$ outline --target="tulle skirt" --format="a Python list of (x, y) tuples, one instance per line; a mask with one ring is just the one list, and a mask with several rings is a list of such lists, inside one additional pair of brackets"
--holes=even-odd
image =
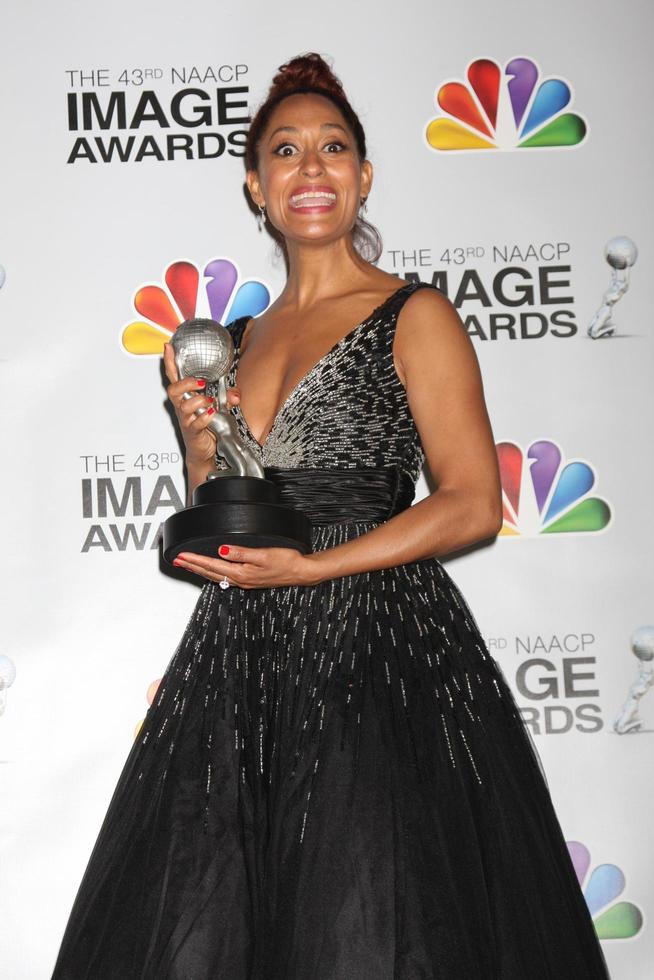
[[(490, 656), (463, 596), (438, 559), (430, 559), (305, 586), (244, 590), (205, 585), (120, 777), (68, 922), (52, 980), (438, 980), (596, 980), (610, 976), (555, 813), (539, 757), (498, 663)], [(316, 528), (313, 548), (328, 548), (375, 526), (360, 522)]]

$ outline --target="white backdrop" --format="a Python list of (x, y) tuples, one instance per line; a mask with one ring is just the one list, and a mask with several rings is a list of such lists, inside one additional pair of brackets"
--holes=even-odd
[[(0, 721), (2, 978), (32, 980), (48, 978), (73, 898), (137, 724), (147, 709), (146, 689), (163, 672), (195, 602), (198, 589), (160, 571), (155, 531), (184, 491), (177, 443), (166, 411), (158, 357), (127, 352), (121, 339), (126, 325), (143, 319), (132, 303), (142, 285), (163, 283), (166, 268), (181, 259), (198, 267), (202, 302), (212, 259), (234, 262), (241, 280), (261, 280), (274, 296), (283, 283), (283, 268), (245, 203), (241, 151), (244, 108), (260, 101), (277, 66), (297, 53), (315, 49), (330, 57), (366, 127), (375, 176), (368, 213), (384, 235), (383, 269), (445, 284), (475, 340), (496, 442), (515, 444), (508, 466), (524, 466), (517, 531), (447, 562), (531, 725), (566, 839), (580, 863), (588, 851), (583, 884), (614, 980), (648, 980), (653, 949), (647, 920), (652, 905), (650, 760), (654, 727), (654, 693), (641, 700), (641, 729), (618, 735), (612, 725), (642, 664), (630, 648), (633, 632), (654, 622), (652, 548), (652, 327), (645, 292), (652, 251), (651, 132), (642, 128), (650, 83), (651, 6), (644, 1), (621, 4), (553, 1), (546, 6), (486, 3), (334, 1), (321, 11), (290, 0), (277, 5), (198, 2), (189, 9), (171, 3), (25, 3), (4, 14), (2, 41), (3, 220), (0, 235), (0, 362), (2, 369), (4, 570), (0, 675), (9, 684)], [(509, 62), (519, 57), (571, 92), (569, 105), (556, 111), (582, 117), (586, 136), (574, 146), (440, 151), (424, 135), (430, 121), (449, 116), (434, 100), (442, 83), (465, 79), (467, 66), (481, 58), (496, 62), (502, 72), (498, 140), (507, 139)], [(591, 529), (544, 533), (529, 473), (558, 450), (568, 475), (552, 474), (552, 494), (569, 490), (562, 514), (591, 498)], [(586, 330), (612, 277), (603, 247), (617, 235), (628, 236), (639, 248), (628, 289), (614, 307), (615, 335), (594, 341)]]

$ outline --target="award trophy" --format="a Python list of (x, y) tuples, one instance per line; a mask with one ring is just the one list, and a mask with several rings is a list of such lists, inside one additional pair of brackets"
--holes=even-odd
[(631, 638), (631, 649), (639, 663), (637, 675), (629, 690), (627, 699), (620, 710), (613, 723), (613, 730), (620, 735), (640, 731), (643, 727), (644, 723), (639, 714), (639, 705), (641, 700), (654, 684), (654, 626), (644, 626), (636, 629)]
[(170, 563), (183, 551), (215, 557), (220, 544), (240, 544), (251, 547), (292, 547), (305, 554), (311, 551), (311, 523), (304, 513), (282, 503), (279, 487), (265, 476), (264, 468), (248, 447), (240, 439), (236, 421), (228, 407), (226, 377), (232, 365), (234, 350), (231, 334), (224, 326), (211, 319), (196, 318), (183, 322), (174, 333), (172, 342), (179, 378), (194, 376), (213, 385), (216, 392), (216, 411), (208, 426), (217, 439), (217, 453), (225, 459), (229, 468), (210, 472), (206, 481), (193, 491), (193, 504), (169, 517), (163, 524), (163, 556)]
[(603, 297), (601, 305), (590, 321), (587, 330), (588, 335), (593, 339), (609, 337), (615, 334), (615, 324), (613, 320), (613, 308), (629, 287), (630, 270), (637, 260), (638, 252), (636, 244), (626, 236), (619, 236), (608, 241), (605, 247), (605, 257), (612, 270), (610, 284)]

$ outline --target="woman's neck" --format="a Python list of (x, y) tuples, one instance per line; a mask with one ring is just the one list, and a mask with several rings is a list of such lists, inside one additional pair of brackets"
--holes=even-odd
[(286, 284), (278, 300), (279, 304), (299, 311), (307, 309), (320, 302), (333, 296), (349, 292), (370, 280), (371, 266), (357, 252), (349, 237), (332, 243), (316, 245), (293, 242), (287, 244), (289, 272)]

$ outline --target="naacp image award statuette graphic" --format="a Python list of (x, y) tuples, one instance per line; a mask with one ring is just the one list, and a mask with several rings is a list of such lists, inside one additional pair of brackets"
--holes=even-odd
[(216, 392), (216, 411), (208, 426), (217, 439), (217, 452), (227, 462), (227, 468), (210, 472), (206, 480), (194, 490), (191, 506), (176, 513), (166, 520), (163, 529), (163, 552), (165, 560), (171, 563), (179, 553), (185, 551), (215, 557), (220, 544), (239, 544), (249, 547), (292, 547), (305, 554), (311, 551), (311, 523), (304, 513), (281, 502), (280, 488), (266, 477), (263, 466), (240, 438), (235, 417), (229, 412), (226, 377), (232, 365), (235, 350), (231, 334), (223, 325), (211, 319), (195, 318), (183, 322), (174, 333), (172, 342), (179, 378), (194, 377), (205, 380)]
[(640, 702), (643, 698), (654, 685), (654, 626), (649, 625), (640, 627), (633, 632), (631, 639), (631, 650), (638, 661), (637, 675), (629, 689), (627, 698), (617, 715), (613, 724), (614, 731), (619, 734), (624, 734), (641, 731), (645, 724), (639, 713)]
[(616, 326), (613, 317), (614, 306), (628, 290), (629, 286), (630, 270), (637, 260), (638, 252), (636, 244), (629, 238), (625, 236), (618, 236), (608, 241), (605, 247), (605, 258), (611, 268), (611, 278), (609, 286), (604, 295), (600, 306), (592, 318), (587, 329), (588, 336), (594, 339), (610, 337), (615, 334)]

